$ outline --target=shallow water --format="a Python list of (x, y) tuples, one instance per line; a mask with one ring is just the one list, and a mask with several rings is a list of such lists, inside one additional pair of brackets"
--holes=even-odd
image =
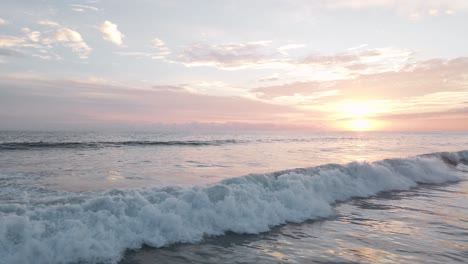
[(467, 208), (468, 150), (468, 133), (383, 133), (223, 132), (165, 132), (116, 133), (96, 132), (0, 132), (0, 259), (1, 263), (189, 263), (462, 263), (467, 256), (468, 212)]

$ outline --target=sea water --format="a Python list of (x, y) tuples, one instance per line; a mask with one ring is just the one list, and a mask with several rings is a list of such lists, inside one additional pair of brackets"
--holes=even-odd
[(401, 133), (351, 132), (319, 133), (315, 132), (163, 131), (127, 132), (17, 132), (0, 132), (0, 263), (303, 263), (463, 263), (468, 257), (468, 133)]

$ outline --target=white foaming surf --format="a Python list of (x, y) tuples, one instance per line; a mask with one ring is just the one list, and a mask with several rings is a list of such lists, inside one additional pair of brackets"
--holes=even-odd
[(46, 193), (43, 189), (25, 188), (22, 179), (12, 179), (19, 182), (3, 184), (4, 194), (13, 195), (18, 187), (27, 199), (0, 199), (0, 263), (115, 263), (119, 261), (126, 249), (136, 249), (145, 244), (158, 247), (180, 242), (196, 242), (209, 235), (220, 235), (229, 231), (240, 233), (256, 233), (268, 231), (271, 227), (289, 222), (301, 222), (306, 220), (327, 217), (333, 214), (333, 206), (336, 202), (345, 201), (355, 197), (368, 197), (384, 191), (406, 190), (422, 183), (437, 184), (462, 180), (467, 172), (463, 169), (468, 161), (468, 151), (448, 153), (438, 153), (403, 159), (391, 159), (370, 163), (352, 163), (345, 165), (332, 164), (304, 169), (297, 169), (261, 175), (252, 175), (224, 180), (216, 184), (186, 188), (171, 187), (156, 189), (116, 190), (77, 193), (57, 192)]

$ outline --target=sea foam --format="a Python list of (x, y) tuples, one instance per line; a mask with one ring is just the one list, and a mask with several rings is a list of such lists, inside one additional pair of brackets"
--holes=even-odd
[[(370, 163), (331, 164), (310, 168), (291, 170), (259, 175), (251, 175), (228, 179), (215, 184), (185, 188), (170, 187), (155, 189), (112, 190), (97, 192), (70, 193), (66, 192), (52, 192), (27, 199), (0, 200), (0, 263), (115, 263), (119, 261), (126, 249), (138, 249), (144, 244), (157, 247), (183, 242), (197, 242), (210, 235), (220, 235), (229, 231), (240, 233), (256, 233), (268, 231), (271, 227), (289, 222), (297, 222), (331, 216), (335, 202), (345, 201), (355, 197), (368, 197), (383, 191), (406, 190), (422, 183), (435, 184), (463, 180), (465, 171), (458, 165), (468, 164), (468, 151), (448, 153), (438, 153), (402, 159), (391, 159)], [(8, 188), (15, 188), (13, 183)]]

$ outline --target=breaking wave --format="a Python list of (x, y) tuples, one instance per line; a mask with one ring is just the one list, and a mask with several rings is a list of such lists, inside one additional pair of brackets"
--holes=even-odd
[(43, 193), (35, 198), (11, 200), (0, 204), (0, 263), (117, 263), (127, 249), (138, 249), (144, 244), (155, 247), (159, 247), (175, 243), (201, 241), (204, 236), (219, 235), (229, 231), (239, 233), (256, 233), (268, 231), (271, 227), (289, 222), (301, 222), (306, 220), (328, 217), (333, 214), (333, 204), (355, 197), (368, 197), (384, 191), (407, 190), (420, 184), (438, 184), (466, 179), (466, 166), (468, 162), (468, 151), (439, 153), (400, 159), (390, 159), (369, 163), (330, 164), (316, 167), (253, 175), (228, 179), (215, 184), (185, 188), (170, 187), (155, 189), (114, 190), (81, 193), (57, 192)]

